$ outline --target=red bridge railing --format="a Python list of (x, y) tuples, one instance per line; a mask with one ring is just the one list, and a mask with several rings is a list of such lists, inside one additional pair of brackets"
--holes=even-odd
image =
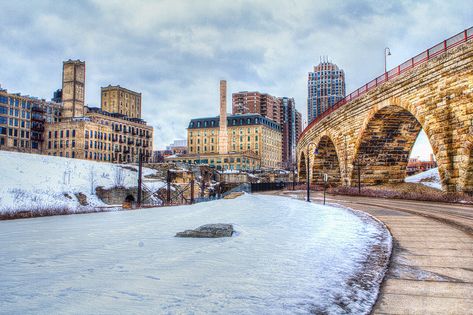
[(298, 141), (302, 138), (307, 131), (321, 120), (335, 111), (339, 108), (363, 95), (369, 91), (394, 78), (406, 71), (426, 62), (442, 53), (463, 43), (473, 38), (473, 26), (443, 41), (408, 60), (386, 72), (380, 76), (362, 86), (339, 101), (331, 108), (327, 110), (313, 120), (303, 131), (299, 137)]

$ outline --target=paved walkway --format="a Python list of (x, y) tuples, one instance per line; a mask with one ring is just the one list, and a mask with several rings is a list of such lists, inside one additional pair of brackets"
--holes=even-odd
[[(387, 275), (382, 285), (379, 297), (372, 314), (473, 314), (473, 234), (464, 231), (473, 231), (473, 207), (412, 201), (383, 199), (362, 197), (334, 196), (329, 196), (328, 202), (341, 204), (351, 208), (364, 211), (373, 215), (385, 223), (390, 230), (394, 240), (393, 253)], [(303, 191), (297, 192), (288, 191), (277, 193), (286, 196), (303, 199), (305, 195)], [(321, 202), (321, 195), (316, 192), (313, 196), (314, 202)], [(436, 220), (424, 216), (435, 216)]]

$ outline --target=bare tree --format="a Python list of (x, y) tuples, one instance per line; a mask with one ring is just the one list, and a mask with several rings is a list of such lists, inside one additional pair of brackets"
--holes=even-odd
[(92, 165), (89, 169), (89, 179), (91, 186), (91, 194), (94, 195), (95, 193), (95, 186), (96, 182), (95, 175), (95, 171), (93, 166)]
[(124, 187), (125, 179), (125, 174), (123, 168), (122, 168), (118, 166), (114, 168), (114, 183), (115, 187), (122, 188)]

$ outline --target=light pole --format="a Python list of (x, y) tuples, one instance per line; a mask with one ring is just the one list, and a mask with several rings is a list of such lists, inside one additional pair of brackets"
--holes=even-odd
[(387, 70), (387, 56), (390, 56), (391, 54), (390, 49), (387, 47), (385, 47), (384, 52), (384, 70), (386, 74)]

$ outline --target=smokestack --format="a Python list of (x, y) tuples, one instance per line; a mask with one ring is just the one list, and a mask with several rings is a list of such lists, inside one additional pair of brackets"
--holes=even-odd
[(218, 149), (219, 154), (228, 154), (228, 145), (227, 122), (227, 106), (226, 102), (227, 94), (227, 84), (226, 80), (220, 80), (220, 110), (219, 133), (219, 151)]

